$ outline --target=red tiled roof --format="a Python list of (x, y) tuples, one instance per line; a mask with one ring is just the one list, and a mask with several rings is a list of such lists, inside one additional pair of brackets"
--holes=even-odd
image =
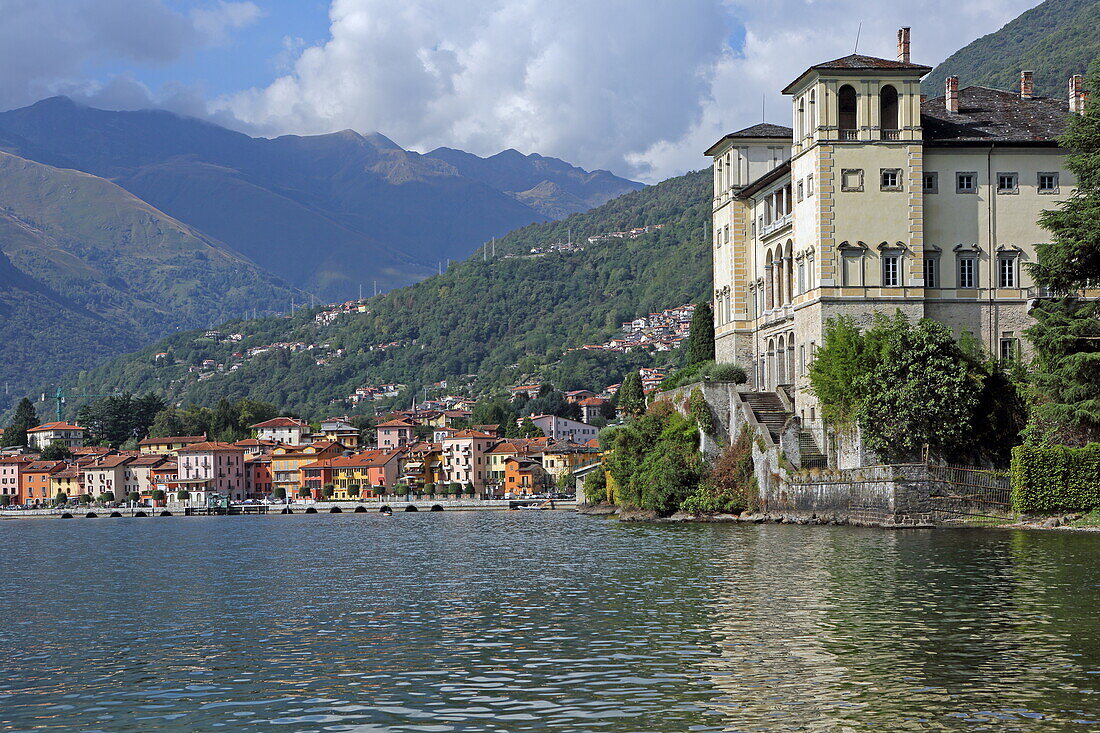
[(173, 443), (196, 443), (206, 441), (207, 436), (204, 434), (196, 436), (180, 436), (158, 437), (148, 437), (140, 441), (137, 445), (157, 445)]
[(399, 418), (380, 423), (375, 428), (392, 427), (416, 427), (416, 424), (403, 418)]
[(252, 425), (251, 429), (287, 427), (300, 427), (309, 428), (308, 423), (302, 420), (286, 417), (277, 417), (272, 419)]
[(179, 453), (204, 452), (238, 452), (244, 450), (238, 446), (228, 443), (216, 441), (209, 441), (192, 444), (179, 449)]
[(445, 440), (473, 438), (480, 438), (491, 439), (497, 436), (474, 430), (467, 429), (459, 431), (451, 435), (445, 437)]
[(87, 429), (77, 425), (64, 422), (52, 422), (50, 423), (46, 423), (27, 430), (28, 433), (35, 432), (41, 432), (53, 430), (85, 430)]

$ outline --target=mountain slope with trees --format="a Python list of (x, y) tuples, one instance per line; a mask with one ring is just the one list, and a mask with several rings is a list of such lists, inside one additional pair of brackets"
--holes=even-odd
[(932, 71), (922, 85), (923, 92), (935, 96), (943, 94), (945, 77), (952, 75), (959, 76), (960, 87), (977, 85), (1010, 90), (1018, 90), (1020, 70), (1034, 70), (1035, 94), (1058, 98), (1066, 98), (1068, 79), (1075, 74), (1083, 74), (1091, 61), (1100, 56), (1100, 3), (1095, 0), (1047, 0), (1040, 5), (1022, 14), (999, 30), (978, 39), (951, 55)]
[[(398, 382), (417, 390), (443, 379), (472, 374), (478, 392), (500, 389), (533, 374), (561, 388), (601, 388), (633, 368), (654, 363), (655, 355), (575, 351), (563, 356), (564, 349), (604, 340), (616, 333), (623, 321), (657, 310), (705, 299), (710, 287), (709, 215), (710, 171), (690, 173), (620, 197), (583, 214), (520, 229), (496, 241), (494, 258), (489, 247), (440, 275), (367, 301), (368, 312), (347, 314), (327, 326), (314, 321), (319, 308), (284, 317), (225, 323), (221, 332), (243, 334), (240, 343), (216, 343), (195, 332), (179, 333), (133, 354), (77, 376), (73, 391), (90, 393), (159, 391), (171, 402), (214, 404), (220, 399), (249, 398), (273, 402), (301, 414), (315, 415), (363, 385)], [(529, 256), (530, 248), (564, 240), (571, 231), (573, 238), (661, 223), (662, 229), (636, 239), (615, 239), (590, 245), (582, 252)], [(232, 356), (253, 347), (290, 340), (347, 350), (319, 367), (316, 353), (275, 350), (243, 361)], [(225, 365), (227, 370), (202, 379), (186, 370), (208, 358)], [(683, 356), (677, 350), (657, 356), (677, 367)], [(154, 360), (154, 353), (168, 351), (171, 359)]]
[(208, 326), (250, 309), (269, 310), (289, 307), (290, 300), (305, 295), (212, 239), (175, 220), (105, 179), (71, 170), (63, 170), (0, 152), (0, 363), (6, 364), (0, 406), (32, 389), (38, 389), (77, 368), (138, 347), (175, 330)]

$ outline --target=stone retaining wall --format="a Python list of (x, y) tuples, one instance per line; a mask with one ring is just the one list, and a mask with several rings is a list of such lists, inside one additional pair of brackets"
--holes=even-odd
[(933, 483), (924, 465), (884, 465), (838, 470), (787, 471), (779, 480), (761, 488), (761, 510), (766, 514), (808, 519), (812, 518), (875, 526), (927, 526), (932, 522), (931, 492)]

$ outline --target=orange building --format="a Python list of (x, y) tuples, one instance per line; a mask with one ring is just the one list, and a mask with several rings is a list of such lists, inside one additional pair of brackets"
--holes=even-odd
[(52, 499), (50, 480), (51, 475), (65, 469), (67, 464), (63, 461), (35, 461), (26, 465), (25, 469), (21, 472), (20, 503), (36, 503), (40, 504), (47, 503)]
[(509, 457), (505, 459), (505, 481), (504, 486), (506, 493), (512, 496), (523, 496), (546, 491), (552, 484), (552, 479), (539, 461), (527, 458)]

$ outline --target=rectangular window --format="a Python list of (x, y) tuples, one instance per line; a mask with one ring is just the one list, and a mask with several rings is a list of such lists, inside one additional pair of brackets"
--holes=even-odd
[(725, 225), (724, 230), (724, 242), (728, 244), (730, 240), (730, 229), (729, 225)]
[(923, 267), (925, 286), (927, 288), (938, 288), (938, 257), (935, 257), (926, 255), (923, 261)]
[(799, 345), (799, 375), (801, 376), (805, 374), (806, 366), (806, 349), (805, 345)]
[(1040, 172), (1038, 175), (1037, 187), (1039, 193), (1046, 194), (1054, 194), (1058, 193), (1059, 187), (1059, 174), (1056, 172)]
[(934, 194), (938, 193), (938, 173), (934, 172), (927, 172), (923, 174), (922, 182), (923, 180), (922, 187), (923, 193), (930, 194)]
[(977, 262), (975, 257), (963, 257), (958, 260), (958, 280), (957, 287), (962, 288), (976, 288)]
[(997, 173), (997, 192), (1000, 194), (1013, 194), (1018, 193), (1018, 173)]
[(804, 262), (799, 262), (797, 269), (797, 289), (798, 294), (806, 293), (805, 280), (805, 271), (806, 267)]
[(998, 288), (1017, 288), (1017, 258), (1014, 256), (1004, 256), (998, 258)]
[(880, 169), (880, 189), (883, 191), (903, 191), (901, 181), (901, 169), (891, 168), (889, 169)]
[(1018, 340), (1012, 336), (1012, 332), (1004, 332), (999, 342), (999, 353), (1002, 360), (1009, 361), (1016, 360), (1018, 353)]
[(802, 202), (804, 199), (804, 182), (800, 180), (797, 185), (797, 201)]
[(900, 287), (900, 255), (892, 254), (883, 255), (882, 262), (883, 266), (882, 281), (883, 287)]
[(814, 177), (811, 173), (807, 178), (807, 197), (814, 195)]
[(841, 182), (843, 192), (863, 192), (863, 169), (842, 169)]
[(956, 174), (956, 193), (976, 193), (977, 189), (977, 176), (976, 172), (960, 172)]

